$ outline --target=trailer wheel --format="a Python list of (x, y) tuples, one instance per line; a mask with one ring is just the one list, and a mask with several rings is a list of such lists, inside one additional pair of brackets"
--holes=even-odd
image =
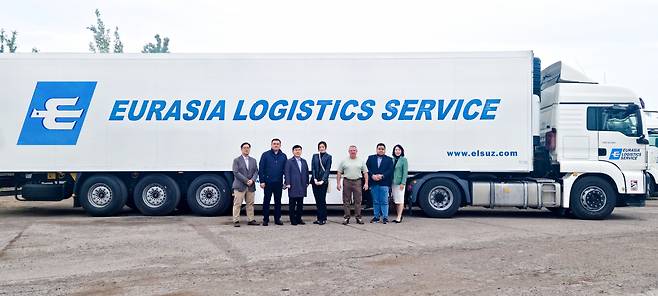
[(592, 176), (586, 176), (576, 182), (571, 191), (570, 202), (571, 213), (577, 218), (591, 220), (598, 220), (607, 218), (611, 214), (615, 207), (617, 202), (617, 194), (613, 187), (606, 181), (601, 178)]
[(224, 179), (217, 175), (208, 174), (197, 177), (190, 185), (187, 192), (187, 203), (192, 211), (196, 214), (206, 216), (213, 216), (223, 214), (232, 206), (232, 203), (230, 189)]
[(123, 207), (126, 203), (128, 194), (126, 186), (120, 179), (112, 175), (101, 174), (91, 176), (84, 181), (80, 191), (81, 195), (79, 199), (82, 206), (89, 215), (96, 216), (111, 216), (117, 214)]
[(455, 183), (447, 179), (437, 178), (426, 182), (421, 189), (418, 197), (420, 206), (425, 213), (430, 217), (437, 218), (448, 218), (453, 216), (458, 210), (461, 204), (462, 198), (462, 193)]
[(142, 178), (136, 185), (133, 193), (135, 205), (142, 214), (150, 216), (167, 215), (172, 213), (180, 200), (180, 190), (178, 185), (175, 180), (168, 176), (163, 174), (153, 174)]

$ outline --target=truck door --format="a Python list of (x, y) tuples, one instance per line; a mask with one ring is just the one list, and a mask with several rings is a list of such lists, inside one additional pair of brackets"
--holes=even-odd
[(632, 104), (628, 105), (617, 105), (601, 107), (588, 107), (588, 130), (597, 130), (599, 141), (599, 161), (604, 161), (613, 163), (624, 173), (627, 193), (639, 193), (644, 192), (644, 171), (647, 167), (647, 145), (648, 141), (645, 137), (643, 131), (640, 109), (637, 105)]

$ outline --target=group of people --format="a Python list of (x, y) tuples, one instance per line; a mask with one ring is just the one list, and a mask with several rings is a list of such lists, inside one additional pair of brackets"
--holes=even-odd
[[(326, 152), (328, 143), (322, 141), (317, 144), (318, 153), (312, 155), (310, 170), (307, 162), (302, 156), (302, 148), (299, 144), (292, 147), (293, 157), (289, 158), (281, 149), (281, 140), (276, 138), (271, 140), (271, 149), (263, 153), (258, 163), (250, 154), (251, 145), (245, 142), (241, 146), (241, 155), (234, 159), (232, 167), (234, 178), (232, 186), (234, 195), (233, 208), (233, 225), (240, 227), (240, 212), (243, 201), (246, 202), (247, 225), (262, 225), (254, 218), (254, 201), (257, 181), (264, 192), (262, 226), (268, 226), (270, 221), (270, 204), (273, 196), (274, 200), (274, 224), (283, 225), (281, 218), (281, 199), (283, 190), (288, 190), (290, 223), (294, 225), (303, 225), (307, 223), (302, 219), (304, 199), (307, 195), (307, 187), (311, 184), (317, 210), (315, 224), (326, 225), (327, 217), (326, 197), (329, 187), (329, 177), (332, 164), (332, 156)], [(397, 217), (392, 221), (399, 224), (402, 220), (402, 212), (404, 208), (404, 195), (408, 171), (408, 165), (402, 145), (396, 145), (393, 150), (392, 157), (386, 156), (386, 145), (380, 142), (376, 147), (376, 154), (370, 155), (365, 162), (357, 156), (358, 151), (356, 146), (350, 146), (348, 150), (349, 156), (340, 163), (337, 170), (337, 190), (342, 192), (344, 215), (343, 225), (349, 224), (352, 216), (350, 205), (354, 204), (354, 216), (357, 224), (364, 224), (361, 214), (363, 192), (369, 189), (372, 197), (374, 217), (369, 222), (388, 224), (389, 195), (391, 194), (396, 205)]]

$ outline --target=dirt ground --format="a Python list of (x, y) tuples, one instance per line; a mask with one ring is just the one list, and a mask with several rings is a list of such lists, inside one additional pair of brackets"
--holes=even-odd
[[(302, 226), (283, 225), (231, 227), (230, 217), (198, 217), (183, 213), (167, 217), (144, 217), (127, 210), (118, 217), (100, 218), (87, 217), (81, 209), (71, 209), (71, 200), (55, 203), (22, 203), (3, 196), (0, 200), (0, 295), (352, 295), (658, 295), (658, 201), (649, 201), (645, 208), (618, 208), (606, 221), (586, 221), (557, 217), (547, 211), (464, 209), (453, 219), (433, 219), (424, 217), (418, 209), (399, 224), (340, 225), (341, 213), (338, 207), (330, 212), (329, 223), (323, 226), (309, 224)], [(312, 208), (305, 215), (306, 222), (314, 221)]]

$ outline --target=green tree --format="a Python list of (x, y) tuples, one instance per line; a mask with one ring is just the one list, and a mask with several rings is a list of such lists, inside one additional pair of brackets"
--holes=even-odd
[(168, 47), (170, 39), (166, 36), (163, 40), (158, 33), (154, 37), (156, 41), (156, 43), (155, 44), (150, 42), (143, 47), (142, 53), (169, 53), (169, 49)]
[(114, 36), (115, 40), (114, 47), (114, 53), (123, 53), (123, 44), (120, 39), (118, 27), (115, 27)]
[(5, 31), (4, 29), (0, 29), (0, 53), (4, 53), (5, 51), (5, 47), (6, 47), (7, 52), (12, 53), (16, 53), (15, 52), (17, 48), (17, 41), (16, 43), (17, 35), (17, 31), (13, 31), (11, 32), (11, 36), (6, 35)]
[[(89, 50), (94, 53), (110, 53), (110, 45), (112, 41), (110, 36), (111, 34), (111, 30), (106, 28), (104, 22), (102, 21), (100, 12), (97, 8), (95, 11), (96, 19), (97, 23), (86, 28), (94, 34), (93, 36), (94, 40), (89, 43)], [(115, 40), (114, 41), (114, 53), (123, 53), (123, 45), (119, 37), (118, 31), (118, 27), (115, 27), (116, 29), (114, 33)]]

